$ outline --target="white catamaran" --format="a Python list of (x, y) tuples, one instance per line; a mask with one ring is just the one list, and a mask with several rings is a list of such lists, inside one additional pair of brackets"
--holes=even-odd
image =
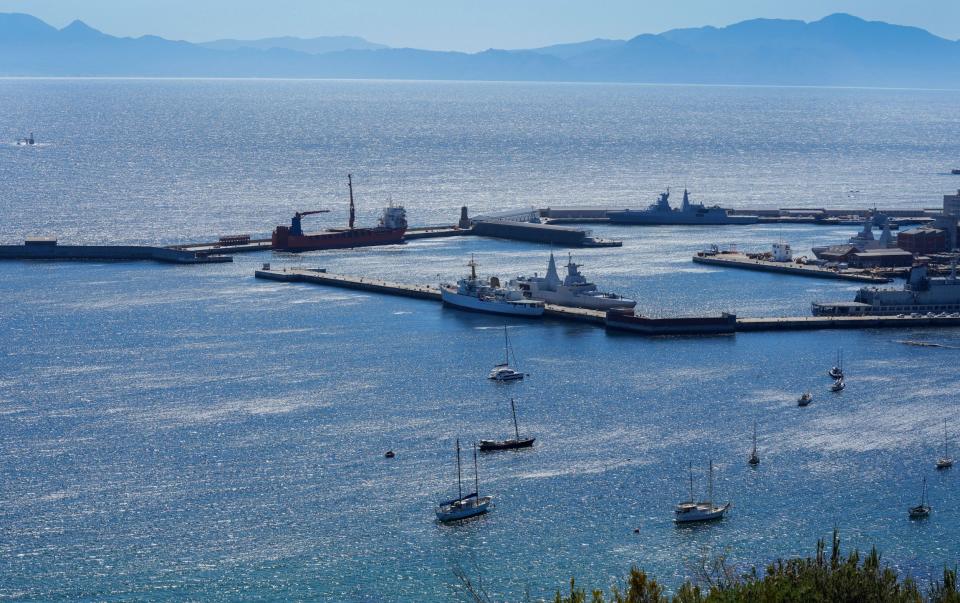
[(507, 325), (505, 323), (504, 328), (504, 333), (505, 353), (504, 362), (494, 366), (489, 375), (489, 379), (501, 382), (507, 381), (520, 380), (524, 378), (524, 373), (510, 366), (511, 354), (514, 360), (514, 364), (516, 364), (516, 356), (510, 344)]

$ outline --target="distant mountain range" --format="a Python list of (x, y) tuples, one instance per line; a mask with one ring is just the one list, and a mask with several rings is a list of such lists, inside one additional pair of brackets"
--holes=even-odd
[(387, 46), (370, 42), (360, 37), (350, 36), (329, 36), (305, 39), (293, 37), (281, 37), (250, 40), (223, 39), (210, 42), (201, 43), (197, 45), (207, 48), (218, 50), (258, 49), (263, 50), (278, 49), (289, 50), (311, 54), (320, 54), (348, 50), (368, 50), (387, 49)]
[(126, 39), (105, 34), (77, 21), (59, 30), (29, 15), (0, 12), (0, 76), (288, 77), (562, 81), (863, 86), (960, 88), (960, 42), (943, 39), (921, 29), (865, 20), (846, 14), (835, 14), (811, 23), (794, 20), (755, 19), (720, 28), (706, 27), (673, 30), (658, 34), (643, 34), (629, 40), (602, 39), (523, 50), (492, 50), (470, 53), (388, 48), (356, 37), (274, 38), (259, 40), (221, 40), (198, 44), (147, 36)]

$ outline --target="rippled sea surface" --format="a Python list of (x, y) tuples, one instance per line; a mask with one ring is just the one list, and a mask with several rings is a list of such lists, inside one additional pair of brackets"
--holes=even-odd
[[(548, 597), (574, 575), (584, 585), (607, 586), (636, 563), (675, 588), (703, 558), (724, 553), (743, 566), (812, 552), (817, 539), (839, 526), (846, 547), (879, 547), (887, 561), (923, 580), (960, 561), (960, 473), (932, 471), (946, 417), (953, 435), (960, 431), (960, 331), (919, 330), (741, 334), (733, 337), (643, 339), (570, 322), (507, 320), (526, 380), (502, 386), (484, 379), (502, 353), (503, 318), (460, 313), (431, 302), (253, 279), (262, 261), (419, 283), (457, 277), (472, 253), (486, 275), (544, 272), (549, 247), (499, 240), (452, 237), (368, 250), (238, 256), (231, 265), (171, 266), (142, 263), (3, 263), (0, 271), (0, 599), (448, 601), (464, 599), (455, 572), (463, 570), (501, 600)], [(0, 80), (0, 142), (35, 132), (41, 144), (31, 149), (0, 143), (0, 239), (10, 244), (30, 235), (57, 235), (62, 242), (171, 244), (242, 232), (265, 235), (297, 209), (332, 208), (317, 224), (345, 221), (345, 173), (354, 173), (361, 223), (371, 223), (388, 199), (405, 204), (413, 224), (452, 223), (464, 204), (474, 213), (523, 206), (641, 206), (666, 187), (689, 187), (697, 199), (734, 207), (934, 207), (960, 183), (960, 113), (951, 92), (464, 83), (88, 80)], [(635, 297), (648, 315), (734, 311), (743, 316), (803, 316), (814, 299), (852, 299), (857, 284), (711, 268), (690, 263), (692, 253), (713, 242), (760, 250), (782, 237), (800, 251), (851, 237), (856, 227), (756, 226), (716, 228), (594, 227), (596, 235), (624, 240), (623, 248), (573, 251), (584, 272), (606, 288)], [(538, 438), (532, 451), (480, 456), (480, 491), (494, 495), (497, 508), (485, 518), (448, 528), (434, 523), (433, 504), (456, 493), (453, 443), (507, 435), (510, 397), (517, 401), (521, 430)], [(701, 492), (709, 459), (716, 464), (716, 498), (735, 505), (724, 522), (694, 530), (673, 527), (671, 506), (685, 496), (688, 462)], [(926, 475), (934, 513), (925, 523), (906, 519)], [(826, 371), (843, 347), (848, 389), (831, 395)], [(746, 465), (755, 421), (762, 465)], [(815, 402), (802, 410), (795, 399), (809, 389)], [(915, 347), (903, 341), (935, 342), (945, 347)]]

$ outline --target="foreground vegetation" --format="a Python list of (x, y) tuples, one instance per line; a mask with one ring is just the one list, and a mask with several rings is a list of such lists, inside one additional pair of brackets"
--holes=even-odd
[(845, 558), (841, 557), (839, 535), (834, 531), (830, 556), (826, 557), (824, 540), (818, 541), (816, 558), (781, 560), (769, 565), (762, 575), (755, 568), (744, 575), (731, 568), (722, 557), (701, 567), (695, 581), (687, 581), (672, 597), (665, 594), (662, 585), (635, 566), (624, 585), (612, 588), (609, 594), (599, 590), (587, 591), (577, 587), (572, 579), (568, 594), (557, 592), (554, 603), (724, 603), (747, 602), (767, 603), (782, 602), (842, 602), (911, 603), (928, 601), (932, 603), (960, 603), (956, 570), (945, 569), (943, 578), (922, 589), (911, 577), (901, 577), (896, 570), (881, 565), (880, 556), (875, 549), (862, 559), (856, 550)]

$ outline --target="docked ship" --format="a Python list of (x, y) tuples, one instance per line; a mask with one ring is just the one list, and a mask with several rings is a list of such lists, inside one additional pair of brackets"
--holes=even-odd
[(506, 315), (536, 317), (542, 316), (545, 310), (544, 302), (525, 298), (518, 289), (510, 287), (501, 287), (497, 277), (491, 277), (488, 282), (481, 281), (477, 276), (476, 269), (478, 265), (472, 258), (467, 265), (471, 268), (471, 274), (467, 277), (458, 280), (456, 284), (444, 283), (440, 285), (441, 298), (444, 304), (465, 310)]
[(658, 318), (636, 315), (632, 309), (613, 309), (607, 311), (605, 319), (606, 328), (610, 329), (629, 330), (649, 335), (720, 334), (735, 333), (737, 326), (736, 314), (723, 313), (719, 316), (689, 317)]
[(547, 303), (565, 306), (601, 310), (616, 308), (633, 308), (637, 302), (614, 294), (599, 291), (596, 285), (588, 281), (579, 271), (580, 264), (572, 262), (572, 256), (568, 254), (567, 274), (561, 282), (559, 277), (554, 256), (551, 252), (545, 277), (519, 277), (511, 281), (510, 285), (519, 289), (526, 298), (543, 301)]
[(707, 207), (700, 203), (690, 203), (688, 192), (685, 188), (681, 207), (676, 209), (672, 208), (669, 202), (669, 189), (665, 192), (660, 194), (657, 202), (651, 205), (645, 210), (635, 210), (609, 211), (605, 213), (611, 223), (647, 225), (729, 225), (756, 224), (759, 220), (758, 216), (742, 215), (731, 215), (728, 210), (717, 206)]
[(295, 252), (349, 248), (376, 245), (385, 245), (402, 243), (407, 227), (405, 208), (391, 205), (384, 209), (379, 225), (373, 228), (355, 227), (355, 206), (352, 185), (352, 176), (348, 174), (349, 206), (349, 222), (347, 228), (337, 228), (315, 233), (304, 233), (302, 226), (302, 219), (309, 215), (329, 213), (329, 210), (315, 210), (295, 213), (290, 226), (277, 226), (272, 234), (272, 247), (276, 250)]
[(843, 316), (919, 314), (960, 312), (960, 281), (956, 278), (956, 266), (947, 277), (929, 277), (926, 266), (914, 266), (910, 271), (908, 279), (903, 289), (868, 287), (860, 288), (853, 302), (812, 302), (811, 307), (813, 316)]

